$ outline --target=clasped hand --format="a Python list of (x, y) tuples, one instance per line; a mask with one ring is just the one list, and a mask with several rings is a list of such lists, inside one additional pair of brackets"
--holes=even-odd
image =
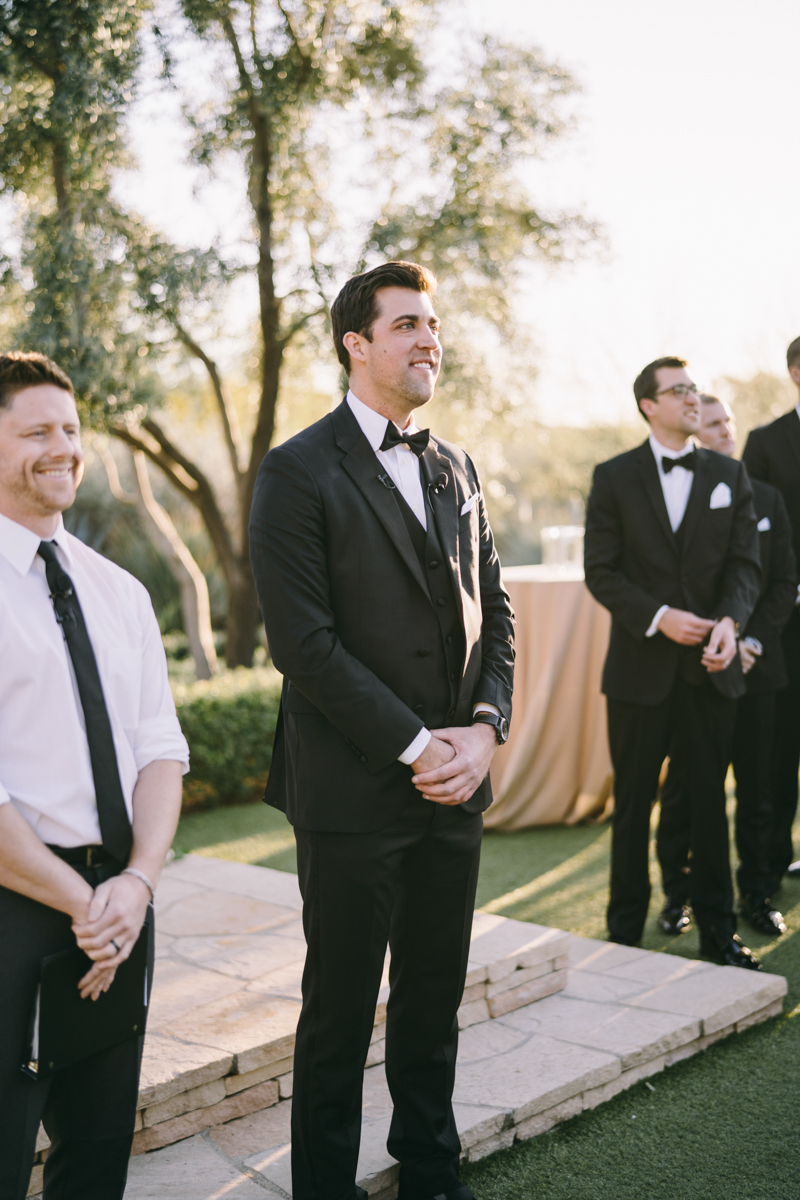
[(493, 727), (480, 723), (469, 727), (457, 727), (435, 730), (426, 749), (412, 765), (414, 773), (412, 781), (424, 798), (445, 805), (458, 805), (468, 800), (486, 776), (497, 744)]
[(658, 629), (676, 643), (689, 646), (700, 645), (708, 636), (708, 642), (703, 651), (702, 664), (710, 674), (727, 669), (736, 654), (736, 636), (734, 622), (730, 617), (725, 617), (718, 621), (698, 617), (691, 613), (674, 608), (668, 608), (659, 621)]
[(94, 961), (94, 965), (78, 984), (81, 997), (96, 1000), (101, 993), (107, 991), (113, 981), (118, 966), (128, 958), (139, 936), (150, 900), (149, 890), (142, 881), (131, 875), (118, 875), (99, 885), (94, 891), (84, 917), (73, 920), (72, 929), (79, 947)]

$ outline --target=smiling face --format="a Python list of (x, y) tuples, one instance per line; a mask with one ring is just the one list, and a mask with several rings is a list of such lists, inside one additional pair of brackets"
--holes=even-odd
[(442, 352), (439, 336), (439, 323), (429, 294), (401, 287), (386, 287), (376, 293), (378, 313), (370, 328), (370, 338), (349, 331), (342, 341), (351, 357), (350, 385), (357, 398), (404, 427), (412, 411), (432, 399), (441, 364)]
[(83, 473), (84, 458), (80, 440), (79, 420), (73, 396), (66, 390), (50, 383), (23, 388), (6, 406), (0, 408), (0, 513), (46, 538), (52, 536), (57, 526), (59, 514), (72, 504)]
[(700, 427), (700, 400), (692, 380), (684, 367), (660, 367), (656, 372), (657, 387), (655, 397), (642, 399), (640, 403), (641, 411), (646, 415), (655, 437), (665, 445), (680, 448), (691, 435), (697, 433)]

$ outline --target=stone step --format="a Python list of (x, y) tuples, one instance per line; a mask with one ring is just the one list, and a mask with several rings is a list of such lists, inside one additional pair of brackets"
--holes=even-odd
[[(296, 875), (202, 856), (188, 856), (166, 867), (158, 891), (156, 908), (157, 960), (145, 1048), (133, 1153), (137, 1154), (181, 1140), (210, 1127), (271, 1106), (291, 1096), (291, 1073), (305, 946), (301, 920), (302, 904)], [(466, 986), (458, 1022), (463, 1029), (498, 1018), (565, 987), (569, 936), (560, 931), (488, 914), (475, 913)], [(369, 1068), (383, 1062), (388, 975), (388, 957), (367, 1061)], [(39, 1162), (45, 1155), (48, 1141), (40, 1130)]]
[[(545, 1131), (714, 1043), (781, 1012), (787, 982), (782, 977), (732, 968), (569, 936), (570, 969), (566, 989), (495, 1018), (466, 1028), (460, 1039), (454, 1106), (465, 1160), (472, 1161)], [(291, 1197), (289, 1125), (291, 1102), (283, 1100), (268, 1108), (230, 1120), (224, 1117), (208, 1131), (133, 1159), (124, 1200), (252, 1200), (265, 1195)], [(381, 1064), (366, 1070), (359, 1182), (374, 1200), (391, 1200), (396, 1194), (398, 1166), (385, 1149), (392, 1107)]]

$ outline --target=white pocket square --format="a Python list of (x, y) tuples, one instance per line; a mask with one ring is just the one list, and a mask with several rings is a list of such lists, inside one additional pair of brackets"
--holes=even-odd
[(477, 492), (468, 497), (461, 507), (460, 512), (461, 516), (466, 515), (472, 509), (479, 498), (480, 493)]
[(765, 532), (771, 530), (771, 523), (769, 517), (763, 517), (758, 523), (757, 528), (759, 532)]
[(712, 509), (728, 507), (732, 504), (732, 496), (730, 488), (727, 484), (720, 482), (714, 489), (711, 495), (709, 507)]

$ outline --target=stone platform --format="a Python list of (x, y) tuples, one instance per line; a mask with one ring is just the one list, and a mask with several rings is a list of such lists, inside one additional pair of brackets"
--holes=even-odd
[[(292, 1052), (304, 948), (296, 877), (266, 869), (190, 856), (167, 868), (159, 893), (159, 961), (154, 988), (135, 1145), (125, 1200), (216, 1200), (220, 1197), (290, 1196), (289, 1139)], [(463, 1008), (454, 1108), (466, 1159), (473, 1160), (544, 1131), (720, 1039), (781, 1012), (785, 979), (596, 941), (477, 913)], [(373, 1198), (388, 1200), (395, 1194), (397, 1165), (384, 1148), (392, 1109), (382, 1067), (385, 988), (379, 1003), (365, 1087), (360, 1183)], [(40, 1167), (32, 1179), (31, 1193), (40, 1185)]]

